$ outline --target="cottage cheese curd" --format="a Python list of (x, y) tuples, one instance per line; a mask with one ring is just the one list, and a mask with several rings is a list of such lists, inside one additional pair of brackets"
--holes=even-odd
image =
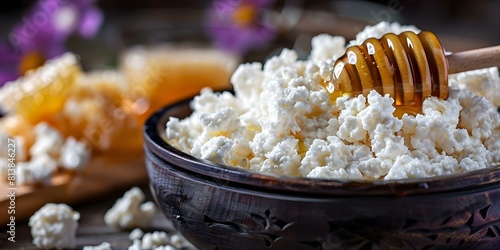
[(152, 250), (150, 249), (159, 250), (174, 250), (179, 249), (190, 250), (197, 249), (178, 232), (170, 235), (163, 231), (156, 231), (144, 234), (144, 232), (138, 228), (135, 228), (129, 235), (129, 239), (134, 242), (132, 244), (128, 249), (131, 250)]
[(78, 221), (81, 215), (77, 212), (73, 211), (73, 209), (65, 204), (57, 204), (49, 203), (38, 210), (29, 220), (29, 225), (31, 228), (31, 234), (33, 238), (33, 244), (40, 249), (70, 249), (75, 247), (75, 237), (78, 226)]
[(111, 249), (111, 244), (107, 242), (104, 242), (99, 245), (95, 246), (85, 246), (84, 245), (83, 250), (111, 250), (112, 248)]
[(150, 201), (143, 203), (145, 199), (145, 195), (140, 188), (134, 187), (123, 195), (123, 197), (117, 200), (113, 206), (104, 214), (104, 220), (107, 225), (119, 229), (130, 229), (136, 227), (145, 227), (149, 226), (156, 211), (156, 207), (154, 203)]
[[(492, 102), (496, 104), (498, 96), (487, 95), (488, 99), (474, 93), (482, 94), (487, 92), (475, 89), (469, 82), (475, 82), (474, 86), (490, 86), (498, 90), (500, 83), (497, 69), (478, 70), (450, 76), (450, 97), (445, 101), (432, 96), (423, 102), (422, 113), (415, 115), (404, 114), (400, 119), (394, 115), (394, 99), (373, 91), (366, 96), (332, 98), (322, 83), (329, 80), (331, 68), (335, 60), (345, 52), (345, 39), (323, 35), (313, 39), (313, 48), (310, 61), (298, 61), (296, 52), (286, 49), (278, 56), (271, 58), (263, 65), (259, 63), (251, 63), (240, 65), (231, 78), (235, 93), (214, 93), (209, 89), (204, 89), (191, 103), (193, 114), (185, 119), (172, 118), (168, 121), (166, 131), (168, 142), (185, 152), (201, 158), (228, 165), (269, 173), (318, 178), (367, 179), (402, 179), (428, 177), (458, 173), (484, 168), (500, 162), (500, 116)], [(366, 29), (350, 44), (356, 44), (368, 37), (376, 37), (388, 32), (399, 33), (408, 29), (418, 31), (415, 27), (383, 23)], [(469, 88), (460, 87), (462, 82)]]
[[(33, 135), (34, 144), (28, 147), (25, 138), (29, 138), (29, 136), (12, 136), (13, 139), (16, 143), (16, 185), (36, 185), (34, 184), (50, 185), (53, 177), (58, 169), (65, 169), (73, 171), (77, 171), (81, 170), (86, 166), (90, 159), (91, 153), (87, 144), (70, 136), (65, 139), (61, 133), (56, 129), (44, 122), (41, 122), (36, 125), (28, 129), (28, 133)], [(7, 160), (7, 155), (0, 153), (0, 179), (7, 179), (8, 175)], [(11, 135), (0, 131), (0, 138), (6, 141)], [(5, 144), (5, 152), (7, 152), (7, 144)]]

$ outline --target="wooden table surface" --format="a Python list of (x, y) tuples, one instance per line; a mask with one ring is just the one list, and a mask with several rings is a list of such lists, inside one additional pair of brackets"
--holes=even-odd
[[(103, 217), (107, 210), (112, 207), (116, 200), (121, 197), (126, 190), (119, 190), (94, 201), (78, 205), (72, 208), (80, 213), (79, 227), (77, 231), (76, 240), (76, 249), (81, 249), (87, 245), (98, 245), (105, 241), (110, 243), (113, 250), (127, 249), (132, 243), (128, 238), (129, 231), (122, 232), (107, 226), (104, 222)], [(0, 231), (0, 249), (36, 249), (31, 242), (32, 238), (30, 233), (30, 229), (28, 225), (28, 221), (16, 221), (16, 243), (7, 242), (7, 227), (3, 226)], [(160, 230), (165, 231), (170, 234), (175, 231), (171, 223), (163, 215), (158, 209), (151, 227), (142, 231), (147, 232)], [(146, 200), (152, 201), (152, 199), (147, 182), (138, 186), (146, 193)]]

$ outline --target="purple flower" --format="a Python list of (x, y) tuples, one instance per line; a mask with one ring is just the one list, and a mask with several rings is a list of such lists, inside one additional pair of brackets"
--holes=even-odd
[(32, 8), (13, 29), (8, 35), (9, 44), (0, 44), (0, 52), (3, 56), (0, 59), (0, 87), (7, 81), (12, 80), (25, 73), (25, 71), (39, 67), (46, 60), (64, 53), (65, 49), (64, 43), (71, 35), (76, 34), (86, 38), (92, 37), (98, 30), (103, 19), (101, 11), (94, 6), (95, 0), (39, 0)]
[(211, 37), (217, 46), (223, 49), (239, 53), (244, 53), (253, 48), (265, 47), (275, 37), (275, 29), (271, 24), (265, 23), (262, 17), (263, 11), (273, 3), (273, 0), (215, 0), (212, 4), (213, 7), (209, 13), (208, 18), (209, 26), (208, 30)]

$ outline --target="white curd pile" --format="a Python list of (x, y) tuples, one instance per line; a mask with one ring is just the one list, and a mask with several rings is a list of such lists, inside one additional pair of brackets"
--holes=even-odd
[[(265, 64), (253, 63), (240, 65), (231, 78), (235, 93), (214, 93), (207, 88), (190, 104), (194, 111), (191, 116), (182, 120), (170, 117), (166, 131), (169, 143), (189, 154), (218, 163), (269, 173), (316, 178), (345, 179), (408, 179), (446, 175), (481, 169), (500, 163), (500, 116), (496, 109), (500, 102), (500, 82), (498, 68), (491, 68), (450, 75), (450, 95), (446, 101), (431, 96), (423, 102), (422, 114), (412, 115), (405, 114), (401, 119), (394, 115), (393, 99), (373, 91), (367, 96), (331, 98), (329, 93), (321, 86), (323, 82), (329, 80), (333, 62), (345, 52), (345, 38), (321, 35), (314, 38), (310, 61), (298, 61), (295, 51), (285, 50), (279, 55), (268, 60)], [(358, 44), (368, 37), (379, 37), (388, 32), (399, 33), (405, 30), (419, 31), (414, 27), (395, 24), (381, 23), (375, 26), (365, 28), (351, 44)]]

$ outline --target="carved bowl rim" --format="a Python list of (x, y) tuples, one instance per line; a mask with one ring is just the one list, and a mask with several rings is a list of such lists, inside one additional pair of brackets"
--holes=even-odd
[(226, 185), (236, 185), (240, 187), (274, 193), (320, 196), (396, 196), (419, 195), (434, 193), (441, 193), (462, 191), (483, 188), (491, 186), (495, 189), (494, 184), (500, 182), (500, 164), (483, 169), (457, 174), (426, 178), (398, 180), (352, 180), (330, 179), (318, 179), (262, 173), (252, 170), (233, 167), (200, 159), (179, 150), (166, 142), (166, 123), (170, 116), (183, 118), (191, 114), (190, 103), (194, 97), (191, 97), (166, 106), (157, 111), (148, 118), (143, 127), (144, 147), (161, 160), (165, 164), (169, 164), (195, 175), (200, 175)]

